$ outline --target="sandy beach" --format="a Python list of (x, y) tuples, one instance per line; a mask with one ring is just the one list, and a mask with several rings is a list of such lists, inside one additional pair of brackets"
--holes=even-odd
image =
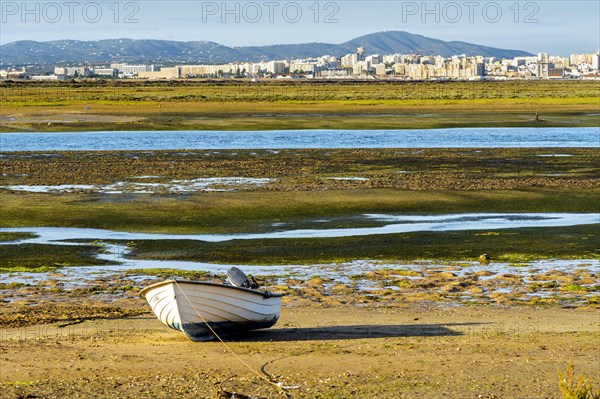
[[(280, 322), (273, 328), (226, 340), (233, 354), (220, 342), (193, 343), (182, 334), (164, 326), (149, 313), (133, 317), (85, 321), (81, 323), (55, 323), (2, 329), (0, 337), (1, 389), (5, 398), (43, 397), (48, 398), (79, 397), (85, 398), (194, 397), (202, 398), (233, 397), (278, 398), (288, 396), (294, 398), (418, 398), (422, 397), (483, 398), (560, 398), (557, 373), (571, 362), (597, 385), (600, 362), (598, 357), (599, 329), (598, 309), (583, 308), (579, 309), (487, 306), (462, 306), (427, 304), (388, 306), (310, 306), (292, 302), (283, 307)], [(259, 377), (278, 382), (287, 389), (285, 393)], [(239, 361), (236, 355), (255, 370), (255, 374)]]

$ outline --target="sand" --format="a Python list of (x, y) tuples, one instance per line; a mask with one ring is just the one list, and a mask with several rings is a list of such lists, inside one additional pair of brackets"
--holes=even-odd
[[(0, 329), (0, 389), (4, 398), (42, 397), (47, 398), (79, 397), (84, 398), (194, 397), (201, 398), (233, 397), (284, 398), (285, 394), (293, 398), (411, 398), (434, 397), (467, 398), (559, 398), (557, 370), (564, 371), (570, 361), (597, 386), (600, 381), (600, 351), (599, 310), (590, 308), (469, 306), (446, 304), (399, 304), (395, 307), (345, 305), (325, 306), (288, 303), (283, 307), (280, 321), (274, 328), (228, 339), (227, 344), (236, 355), (219, 342), (193, 343), (180, 332), (166, 328), (150, 313), (126, 318), (93, 320), (77, 323), (33, 325)], [(288, 388), (286, 393), (265, 381), (242, 364), (240, 358), (262, 376), (266, 376)]]

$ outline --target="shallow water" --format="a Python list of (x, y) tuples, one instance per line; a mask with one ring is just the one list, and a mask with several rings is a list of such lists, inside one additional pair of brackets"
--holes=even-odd
[[(231, 266), (236, 266), (248, 273), (258, 276), (267, 276), (271, 284), (287, 285), (289, 278), (306, 281), (317, 275), (323, 280), (326, 290), (338, 285), (353, 287), (357, 292), (377, 296), (378, 291), (400, 289), (394, 286), (386, 287), (390, 282), (403, 280), (412, 281), (435, 277), (439, 273), (453, 273), (455, 279), (472, 276), (483, 271), (477, 278), (483, 285), (490, 281), (494, 294), (507, 294), (518, 291), (524, 297), (544, 297), (550, 291), (542, 289), (524, 295), (523, 287), (535, 281), (535, 276), (552, 271), (570, 273), (578, 267), (597, 275), (600, 269), (600, 260), (561, 260), (551, 259), (524, 263), (517, 266), (499, 262), (484, 263), (463, 261), (448, 262), (430, 261), (407, 261), (393, 262), (362, 260), (337, 264), (290, 265), (237, 265), (165, 260), (138, 260), (128, 258), (130, 250), (125, 244), (114, 244), (103, 242), (104, 253), (97, 255), (99, 259), (117, 262), (116, 265), (61, 267), (58, 272), (42, 273), (0, 273), (0, 282), (5, 283), (20, 283), (36, 286), (49, 282), (66, 290), (96, 285), (101, 280), (112, 280), (124, 272), (139, 269), (172, 269), (224, 275)], [(366, 214), (361, 217), (387, 224), (381, 227), (346, 229), (296, 230), (278, 231), (270, 233), (217, 235), (201, 234), (194, 235), (134, 233), (92, 229), (42, 227), (34, 228), (2, 228), (0, 232), (31, 232), (38, 236), (0, 244), (31, 243), (58, 245), (85, 245), (84, 243), (64, 241), (78, 239), (87, 242), (107, 240), (154, 240), (158, 239), (220, 241), (235, 239), (273, 238), (334, 237), (416, 231), (481, 230), (526, 227), (566, 226), (581, 224), (600, 223), (600, 214), (538, 213), (521, 214), (465, 214), (419, 215)], [(28, 297), (25, 289), (22, 294), (17, 290), (6, 290), (2, 292), (2, 300), (10, 302)], [(493, 281), (505, 275), (516, 275), (521, 281), (520, 285), (504, 285)], [(141, 274), (127, 276), (128, 280), (141, 282), (160, 278)], [(392, 270), (385, 282), (367, 274), (382, 270)], [(463, 291), (464, 300), (473, 300), (473, 295)], [(409, 275), (394, 270), (410, 271)], [(595, 295), (591, 292), (583, 296)], [(112, 296), (110, 301), (120, 296)]]
[[(168, 183), (154, 183), (132, 182), (124, 181), (111, 184), (101, 185), (18, 185), (0, 186), (0, 189), (4, 189), (14, 191), (44, 193), (65, 193), (83, 191), (111, 194), (134, 193), (152, 193), (163, 192), (174, 193), (205, 192), (218, 192), (233, 191), (249, 187), (256, 187), (265, 185), (273, 181), (273, 179), (263, 178), (223, 177), (219, 178), (200, 178), (189, 180), (173, 180)], [(142, 179), (154, 178), (151, 176), (139, 176), (133, 178)]]
[[(402, 281), (435, 281), (436, 276), (452, 273), (452, 281), (458, 281), (462, 278), (472, 279), (474, 275), (489, 294), (520, 294), (519, 300), (559, 296), (564, 299), (570, 296), (555, 288), (528, 290), (528, 285), (539, 280), (539, 276), (549, 273), (553, 275), (573, 273), (576, 269), (590, 272), (597, 276), (600, 269), (600, 260), (567, 260), (549, 259), (517, 264), (499, 262), (441, 261), (422, 260), (416, 261), (385, 261), (363, 260), (334, 264), (290, 265), (264, 265), (216, 264), (201, 262), (162, 260), (140, 260), (127, 258), (131, 249), (124, 245), (104, 243), (104, 252), (97, 258), (120, 263), (115, 265), (63, 267), (54, 272), (34, 273), (0, 273), (0, 281), (5, 284), (14, 283), (26, 284), (22, 292), (20, 288), (0, 290), (1, 301), (10, 302), (24, 299), (34, 303), (47, 297), (44, 293), (34, 299), (29, 299), (28, 287), (60, 287), (63, 291), (96, 286), (104, 281), (117, 286), (122, 279), (144, 285), (150, 280), (163, 280), (164, 277), (148, 276), (140, 269), (168, 269), (199, 272), (206, 272), (224, 277), (230, 267), (235, 266), (258, 278), (262, 277), (268, 286), (279, 285), (288, 286), (291, 279), (299, 284), (289, 286), (294, 290), (302, 290), (307, 281), (317, 276), (322, 279), (324, 291), (330, 291), (337, 286), (352, 287), (355, 292), (377, 297), (385, 290), (402, 291), (400, 287), (392, 284)], [(100, 292), (91, 296), (109, 302), (122, 298), (124, 294)], [(489, 301), (476, 297), (466, 290), (452, 300), (467, 301)], [(517, 276), (520, 284), (502, 284), (503, 276)], [(584, 294), (573, 294), (581, 301), (598, 293), (597, 289)], [(443, 292), (443, 284), (431, 289), (435, 292)], [(389, 274), (380, 280), (377, 276), (387, 269)], [(141, 270), (136, 274), (131, 274), (135, 270)], [(83, 245), (75, 242), (70, 245)]]
[[(64, 267), (57, 273), (0, 273), (0, 281), (6, 284), (12, 282), (33, 285), (38, 285), (44, 281), (52, 280), (64, 289), (68, 290), (96, 284), (101, 279), (109, 279), (124, 272), (140, 269), (170, 269), (200, 272), (207, 272), (224, 276), (230, 267), (235, 266), (256, 277), (267, 276), (271, 285), (286, 285), (289, 278), (305, 281), (317, 276), (328, 282), (323, 285), (329, 287), (337, 285), (356, 286), (356, 290), (365, 292), (382, 290), (382, 288), (399, 289), (398, 287), (384, 287), (364, 273), (385, 270), (392, 270), (388, 278), (398, 280), (420, 280), (426, 277), (395, 275), (393, 270), (406, 270), (421, 273), (432, 274), (451, 271), (458, 278), (482, 271), (489, 272), (484, 276), (478, 276), (481, 281), (491, 280), (506, 274), (517, 274), (522, 278), (524, 283), (529, 283), (532, 276), (555, 271), (568, 273), (579, 267), (597, 274), (600, 269), (600, 260), (562, 260), (552, 259), (528, 262), (517, 266), (506, 263), (494, 262), (482, 264), (478, 262), (458, 261), (454, 262), (414, 261), (390, 262), (362, 260), (338, 264), (288, 265), (269, 265), (265, 266), (247, 265), (215, 264), (199, 262), (148, 260), (137, 260), (124, 258), (127, 254), (127, 249), (121, 246), (110, 244), (106, 246), (108, 253), (100, 255), (101, 259), (120, 261), (121, 265), (109, 266)], [(147, 276), (142, 273), (127, 277), (134, 281), (142, 281), (149, 278), (158, 280), (158, 277)], [(544, 296), (547, 292), (542, 291), (526, 294), (530, 296)], [(513, 292), (513, 287), (503, 287), (504, 293)], [(20, 295), (16, 295), (13, 299), (18, 299)]]
[(518, 228), (572, 226), (600, 223), (600, 213), (534, 213), (512, 214), (474, 214), (418, 215), (402, 215), (368, 214), (362, 216), (381, 222), (382, 226), (338, 229), (307, 229), (283, 230), (271, 232), (243, 234), (165, 234), (125, 232), (86, 228), (42, 227), (1, 228), (0, 232), (31, 232), (38, 236), (17, 241), (21, 243), (56, 244), (58, 240), (71, 240), (195, 240), (209, 242), (219, 242), (233, 240), (272, 239), (279, 238), (327, 238), (428, 231), (452, 231), (501, 229)]
[(291, 130), (269, 131), (135, 131), (101, 132), (45, 133), (0, 133), (0, 147), (2, 151), (116, 150), (166, 150), (189, 149), (277, 149), (300, 148), (496, 148), (519, 147), (523, 148), (540, 147), (600, 147), (600, 136), (598, 128), (471, 128), (404, 130)]

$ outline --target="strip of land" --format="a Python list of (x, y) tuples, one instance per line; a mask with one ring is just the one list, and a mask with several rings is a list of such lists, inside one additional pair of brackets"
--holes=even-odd
[(145, 82), (95, 82), (76, 81), (59, 83), (21, 82), (0, 82), (0, 99), (3, 108), (0, 123), (0, 131), (49, 131), (140, 130), (260, 130), (283, 129), (406, 129), (468, 127), (537, 127), (600, 126), (600, 90), (595, 82), (577, 81), (441, 82), (264, 82), (257, 84), (239, 81)]

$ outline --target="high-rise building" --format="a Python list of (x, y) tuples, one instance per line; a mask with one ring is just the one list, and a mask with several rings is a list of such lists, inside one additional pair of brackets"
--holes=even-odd
[(537, 61), (536, 66), (536, 74), (538, 78), (548, 78), (548, 72), (549, 64), (548, 66), (549, 61), (549, 57), (548, 53), (538, 53)]
[(387, 73), (386, 66), (384, 63), (380, 63), (375, 65), (375, 71), (376, 75), (381, 76), (385, 76)]
[(357, 61), (364, 61), (365, 59), (365, 54), (366, 50), (363, 46), (359, 47), (358, 46), (356, 54), (357, 56)]
[(270, 61), (266, 66), (265, 72), (275, 75), (281, 74), (285, 73), (285, 69), (286, 65), (285, 62), (281, 61)]
[(592, 69), (599, 70), (600, 68), (600, 52), (597, 53), (592, 55), (592, 59), (591, 66), (592, 64)]
[(341, 66), (343, 67), (350, 68), (354, 66), (358, 61), (358, 57), (357, 54), (350, 54), (343, 56), (340, 61)]
[(378, 64), (383, 63), (383, 58), (381, 55), (377, 54), (373, 55), (372, 55), (365, 57), (365, 61), (367, 61), (371, 63), (371, 65), (374, 65)]

